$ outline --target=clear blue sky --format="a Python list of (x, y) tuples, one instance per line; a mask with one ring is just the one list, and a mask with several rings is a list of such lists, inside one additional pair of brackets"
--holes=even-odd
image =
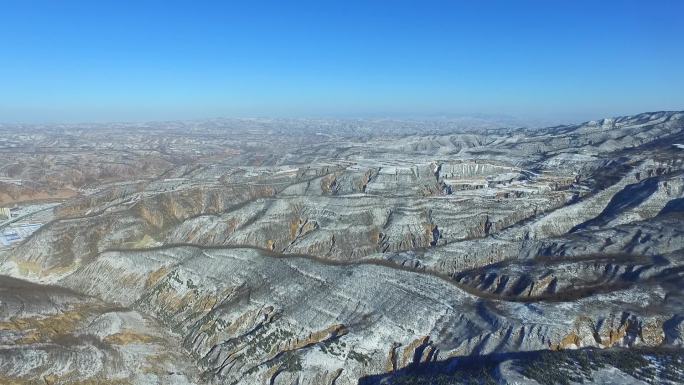
[(651, 110), (684, 109), (684, 1), (546, 0), (542, 1), (330, 0), (304, 1), (136, 1), (0, 0), (0, 121), (80, 121), (190, 119), (224, 116), (425, 116), (478, 113), (554, 119), (577, 120)]

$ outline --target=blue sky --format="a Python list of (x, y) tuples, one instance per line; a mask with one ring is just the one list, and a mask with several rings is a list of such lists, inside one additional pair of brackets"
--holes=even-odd
[(684, 1), (560, 1), (319, 0), (315, 1), (63, 1), (0, 0), (0, 121), (50, 122), (191, 119), (225, 116), (346, 117), (423, 117), (471, 114), (503, 114), (523, 118), (573, 121), (652, 110), (684, 109)]

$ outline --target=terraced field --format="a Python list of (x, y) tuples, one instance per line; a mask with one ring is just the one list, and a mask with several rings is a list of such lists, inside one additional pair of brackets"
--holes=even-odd
[(0, 144), (0, 202), (4, 205), (48, 200), (55, 203), (47, 223), (26, 239), (0, 251), (0, 382), (16, 384), (331, 384), (592, 383), (676, 384), (684, 382), (684, 152), (684, 112), (657, 112), (544, 129), (471, 129), (427, 122), (229, 120), (110, 126), (3, 127), (5, 141)]

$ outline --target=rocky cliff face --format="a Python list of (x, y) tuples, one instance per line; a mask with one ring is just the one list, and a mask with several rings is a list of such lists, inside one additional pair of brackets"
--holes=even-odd
[[(46, 132), (30, 139), (82, 147), (82, 156), (52, 155), (60, 170), (87, 167), (95, 153), (118, 158), (130, 153), (146, 158), (88, 183), (68, 182), (76, 195), (62, 200), (42, 228), (20, 243), (0, 249), (0, 340), (0, 379), (8, 383), (171, 383), (288, 384), (461, 383), (478, 373), (500, 383), (541, 383), (549, 376), (567, 377), (560, 368), (576, 368), (574, 380), (603, 382), (611, 371), (634, 383), (684, 382), (684, 372), (656, 368), (683, 364), (684, 322), (684, 151), (671, 144), (684, 142), (684, 114), (661, 112), (537, 130), (498, 130), (395, 136), (337, 129), (328, 136), (278, 132), (268, 126), (244, 128), (207, 126), (172, 128), (138, 127), (128, 138), (100, 128), (70, 139), (68, 131)], [(3, 171), (44, 186), (54, 182), (33, 175), (30, 167)], [(634, 362), (655, 368), (651, 371), (633, 371)], [(618, 360), (618, 352), (631, 357), (629, 363)], [(13, 140), (19, 143), (28, 139), (18, 133)]]

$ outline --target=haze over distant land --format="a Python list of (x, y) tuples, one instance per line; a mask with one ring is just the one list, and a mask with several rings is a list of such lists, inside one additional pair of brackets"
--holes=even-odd
[(684, 2), (676, 1), (490, 1), (486, 2), (436, 1), (335, 1), (166, 2), (10, 0), (2, 3), (0, 66), (0, 122), (86, 122), (208, 119), (213, 117), (394, 118), (483, 114), (512, 116), (520, 120), (550, 123), (579, 122), (607, 116), (630, 115), (645, 111), (678, 110), (684, 108), (684, 51), (682, 47)]
[(221, 117), (208, 119), (186, 120), (135, 121), (130, 122), (120, 121), (87, 121), (71, 123), (63, 122), (12, 122), (0, 123), (0, 127), (24, 127), (30, 130), (39, 130), (44, 128), (65, 127), (79, 127), (83, 128), (92, 127), (121, 127), (150, 126), (157, 127), (170, 126), (203, 126), (209, 124), (218, 124), (235, 129), (258, 122), (272, 126), (291, 127), (306, 127), (314, 130), (317, 126), (319, 131), (336, 130), (340, 127), (349, 126), (388, 127), (394, 125), (399, 133), (408, 128), (415, 131), (424, 129), (429, 131), (429, 127), (440, 127), (440, 131), (451, 129), (526, 128), (544, 127), (569, 123), (563, 121), (535, 119), (521, 119), (510, 116), (500, 115), (476, 114), (470, 115), (410, 116), (398, 115), (391, 117), (336, 117), (332, 118), (318, 117), (309, 118), (295, 117), (290, 118), (282, 117), (253, 117), (231, 118)]

